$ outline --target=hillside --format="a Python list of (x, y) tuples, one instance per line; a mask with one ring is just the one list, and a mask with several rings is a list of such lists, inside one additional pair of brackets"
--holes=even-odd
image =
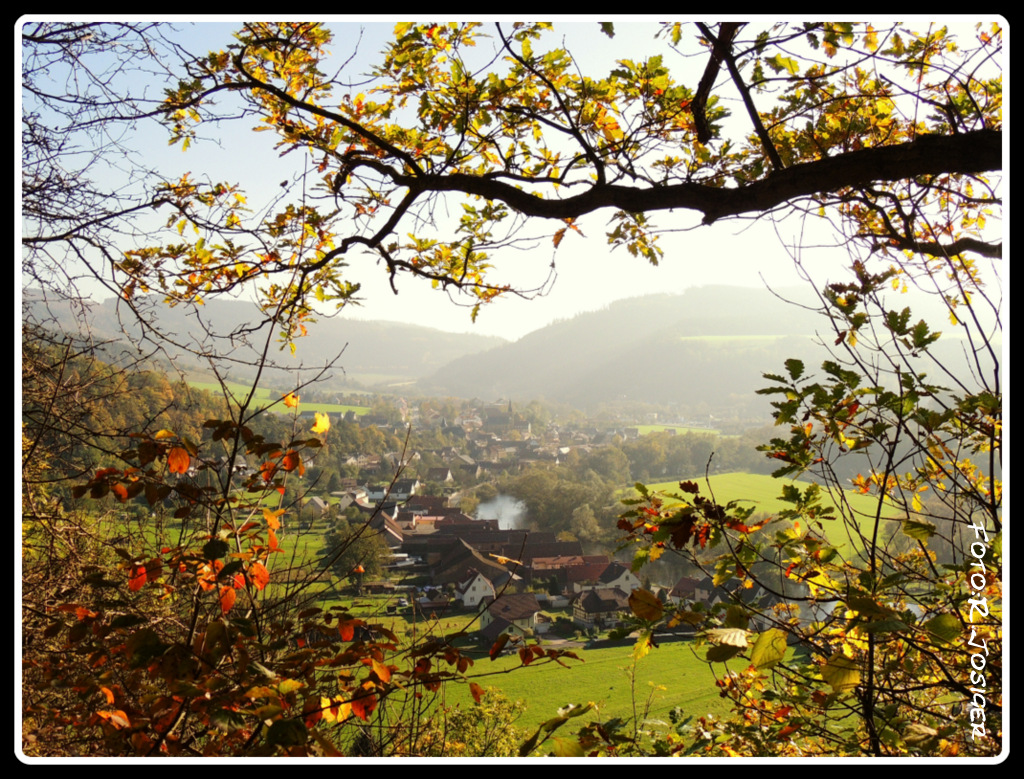
[[(380, 321), (364, 321), (339, 316), (308, 324), (308, 331), (294, 357), (286, 350), (271, 349), (277, 367), (264, 372), (264, 382), (294, 381), (294, 371), (302, 365), (320, 364), (340, 354), (331, 379), (320, 386), (325, 388), (340, 387), (351, 382), (386, 389), (389, 385), (404, 384), (428, 375), (447, 362), (484, 351), (506, 343), (499, 337), (452, 333), (415, 325)], [(159, 307), (160, 326), (164, 331), (176, 334), (178, 342), (183, 345), (211, 344), (210, 332), (231, 335), (218, 338), (221, 351), (230, 343), (233, 358), (256, 354), (246, 343), (259, 344), (262, 330), (249, 334), (243, 333), (256, 318), (255, 308), (247, 302), (220, 299), (208, 301), (203, 308), (204, 327), (184, 308)], [(103, 350), (109, 357), (127, 345), (145, 348), (138, 325), (129, 317), (120, 317), (114, 297), (99, 303), (84, 302), (84, 316), (94, 340), (113, 342)], [(44, 303), (39, 294), (31, 290), (24, 290), (25, 319), (68, 332), (79, 332), (72, 309), (65, 303)], [(179, 367), (189, 371), (205, 370), (205, 364), (191, 357), (181, 348), (172, 348), (163, 356), (173, 358)], [(232, 379), (243, 380), (248, 376), (243, 366), (232, 370)]]
[(606, 308), (554, 324), (482, 354), (457, 359), (420, 383), (421, 390), (472, 397), (546, 398), (585, 407), (624, 399), (660, 404), (677, 404), (687, 414), (712, 413), (753, 405), (749, 411), (768, 409), (752, 392), (763, 384), (761, 372), (777, 370), (785, 358), (812, 352), (810, 337), (821, 324), (820, 317), (786, 304), (765, 290), (708, 286), (677, 295), (655, 295), (616, 302)]

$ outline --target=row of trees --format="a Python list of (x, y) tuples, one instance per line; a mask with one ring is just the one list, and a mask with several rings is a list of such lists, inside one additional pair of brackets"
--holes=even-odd
[[(715, 581), (751, 583), (763, 563), (794, 584), (783, 607), (738, 606), (710, 615), (667, 611), (655, 598), (633, 594), (643, 653), (660, 622), (696, 621), (737, 714), (727, 721), (691, 723), (650, 740), (611, 724), (583, 726), (572, 738), (548, 738), (592, 707), (569, 708), (544, 724), (522, 748), (564, 754), (995, 755), (1002, 749), (1000, 242), (990, 226), (1001, 210), (1002, 32), (997, 23), (962, 29), (843, 23), (664, 25), (653, 31), (670, 54), (699, 54), (705, 66), (697, 83), (678, 81), (661, 54), (585, 76), (545, 24), (398, 24), (370, 83), (355, 87), (328, 57), (333, 31), (318, 23), (245, 24), (224, 48), (195, 57), (165, 25), (26, 22), (22, 27), (22, 276), (52, 299), (83, 303), (85, 279), (116, 293), (139, 334), (132, 354), (144, 358), (176, 335), (159, 328), (159, 301), (197, 307), (205, 296), (253, 290), (264, 319), (192, 345), (218, 375), (218, 354), (270, 365), (276, 337), (294, 346), (322, 303), (349, 303), (359, 290), (345, 270), (367, 254), (385, 267), (394, 288), (404, 276), (423, 279), (480, 307), (505, 294), (527, 294), (496, 275), (509, 249), (550, 239), (553, 252), (593, 212), (609, 215), (608, 244), (657, 263), (659, 213), (677, 226), (764, 215), (823, 219), (850, 253), (849, 276), (821, 289), (821, 312), (835, 332), (820, 370), (793, 360), (769, 379), (782, 432), (767, 448), (781, 476), (811, 469), (834, 494), (850, 543), (837, 546), (818, 526), (829, 519), (815, 490), (787, 493), (794, 509), (773, 519), (774, 539), (753, 538), (748, 516), (684, 483), (675, 507), (648, 493), (619, 523), (649, 560), (669, 549), (718, 548)], [(51, 442), (77, 434), (71, 414), (49, 413), (89, 387), (60, 369), (51, 382), (27, 383), (22, 458), (22, 749), (33, 755), (371, 755), (445, 753), (429, 720), (430, 695), (455, 682), (482, 696), (470, 659), (446, 641), (402, 645), (383, 626), (364, 625), (343, 607), (302, 609), (311, 585), (280, 577), (279, 513), (269, 503), (331, 434), (319, 421), (271, 438), (254, 431), (254, 394), (237, 396), (207, 422), (202, 440), (143, 421), (106, 445), (116, 464), (87, 474), (65, 471)], [(279, 133), (281, 152), (303, 158), (302, 192), (287, 188), (253, 211), (235, 185), (152, 171), (129, 140), (142, 123), (160, 120), (184, 149), (211, 127), (227, 136), (249, 120)], [(62, 508), (48, 485), (62, 478), (85, 500), (169, 502), (190, 530), (169, 546), (123, 545), (101, 526), (97, 510)], [(939, 332), (893, 297), (905, 287), (941, 300), (968, 365), (927, 364)], [(190, 479), (188, 469), (211, 450), (231, 461), (245, 454), (258, 468), (243, 494), (235, 491), (227, 469)], [(858, 488), (877, 498), (874, 516), (859, 516), (843, 504), (835, 463), (862, 456)], [(890, 545), (880, 534), (883, 511), (896, 506), (909, 544)], [(44, 321), (23, 326), (23, 354), (38, 352)], [(558, 651), (537, 647), (523, 662), (566, 662)], [(954, 562), (939, 565), (932, 550), (941, 538)], [(157, 213), (170, 232), (165, 240), (148, 216)], [(729, 99), (746, 119), (727, 121)], [(94, 348), (64, 341), (67, 355)], [(306, 640), (309, 635), (337, 635), (339, 643)], [(753, 616), (772, 627), (748, 631)], [(615, 36), (610, 22), (591, 33)]]

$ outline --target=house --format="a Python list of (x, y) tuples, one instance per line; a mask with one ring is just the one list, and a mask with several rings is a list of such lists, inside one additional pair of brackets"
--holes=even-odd
[(675, 584), (669, 594), (672, 601), (677, 604), (696, 600), (696, 590), (701, 581), (693, 577), (683, 576)]
[(541, 611), (540, 605), (533, 593), (503, 593), (490, 602), (481, 616), (480, 634), (487, 640), (494, 640), (502, 633), (525, 636), (527, 631), (535, 630), (537, 614)]
[(573, 605), (573, 621), (580, 626), (588, 628), (593, 627), (603, 628), (612, 626), (620, 620), (621, 615), (629, 611), (629, 595), (618, 587), (589, 589), (577, 596)]
[(573, 589), (578, 592), (593, 589), (599, 589), (617, 588), (630, 593), (641, 586), (641, 582), (629, 568), (616, 561), (611, 561), (593, 578), (573, 581)]
[(475, 569), (469, 569), (467, 578), (456, 585), (456, 600), (461, 601), (465, 608), (475, 609), (486, 599), (493, 601), (496, 595), (494, 585), (481, 573)]

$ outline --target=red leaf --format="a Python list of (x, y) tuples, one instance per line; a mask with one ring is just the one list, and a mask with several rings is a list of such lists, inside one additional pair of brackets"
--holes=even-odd
[(503, 632), (497, 639), (492, 646), (489, 652), (489, 656), (492, 661), (501, 654), (500, 653), (509, 639), (509, 634)]
[(133, 565), (130, 570), (129, 579), (129, 586), (132, 591), (138, 591), (144, 586), (147, 580), (147, 576), (146, 567), (143, 565)]
[(339, 622), (338, 627), (339, 634), (343, 641), (352, 641), (354, 637), (354, 627), (366, 624), (361, 620), (352, 619)]

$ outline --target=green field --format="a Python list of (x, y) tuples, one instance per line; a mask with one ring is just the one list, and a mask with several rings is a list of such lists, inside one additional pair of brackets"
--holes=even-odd
[(688, 427), (676, 425), (668, 425), (650, 424), (648, 425), (636, 425), (640, 435), (645, 435), (654, 432), (661, 432), (669, 430), (673, 430), (678, 434), (685, 434), (689, 433), (702, 434), (713, 436), (718, 436), (720, 431), (701, 427)]
[[(696, 718), (711, 713), (717, 716), (727, 712), (725, 701), (720, 698), (710, 666), (695, 655), (689, 641), (661, 644), (635, 665), (635, 679), (631, 680), (630, 672), (633, 667), (632, 646), (573, 650), (584, 662), (566, 659), (567, 668), (554, 663), (522, 668), (517, 655), (507, 655), (492, 662), (486, 655), (476, 660), (467, 675), (484, 688), (495, 687), (511, 700), (522, 700), (529, 707), (517, 726), (531, 729), (554, 716), (559, 708), (569, 704), (598, 703), (599, 710), (580, 719), (580, 725), (587, 721), (603, 721), (616, 717), (632, 719), (635, 711), (642, 717), (645, 706), (650, 703), (647, 719), (668, 722), (668, 712), (677, 707)], [(449, 702), (468, 705), (472, 699), (467, 686), (457, 686), (449, 695)], [(573, 731), (579, 726), (568, 725)]]
[[(809, 487), (809, 482), (774, 478), (767, 475), (744, 473), (729, 473), (710, 476), (710, 487), (703, 477), (691, 479), (699, 485), (702, 495), (714, 498), (720, 505), (736, 499), (745, 507), (753, 507), (756, 514), (761, 512), (771, 515), (794, 507), (779, 498), (783, 485), (792, 484), (803, 492)], [(863, 529), (869, 527), (877, 511), (877, 498), (847, 490), (843, 498)], [(823, 518), (822, 524), (828, 539), (831, 543), (839, 545), (848, 541), (847, 531), (838, 518), (832, 519)], [(678, 481), (647, 484), (650, 490), (679, 493)], [(882, 515), (887, 518), (893, 518), (899, 515), (895, 508), (885, 506)], [(823, 490), (822, 503), (827, 506), (837, 506)], [(835, 517), (840, 514), (840, 508), (836, 507)]]
[[(357, 416), (369, 413), (370, 408), (365, 406), (357, 406), (328, 403), (318, 403), (301, 401), (300, 410), (327, 413), (337, 413), (344, 414), (352, 410)], [(258, 401), (276, 402), (281, 396), (281, 392), (267, 388), (257, 388), (253, 397)], [(247, 385), (230, 382), (226, 382), (224, 386), (237, 400), (246, 397), (252, 387)], [(189, 386), (217, 394), (222, 393), (222, 386), (216, 382), (188, 381)], [(292, 414), (292, 410), (279, 403), (270, 409), (276, 413)]]

